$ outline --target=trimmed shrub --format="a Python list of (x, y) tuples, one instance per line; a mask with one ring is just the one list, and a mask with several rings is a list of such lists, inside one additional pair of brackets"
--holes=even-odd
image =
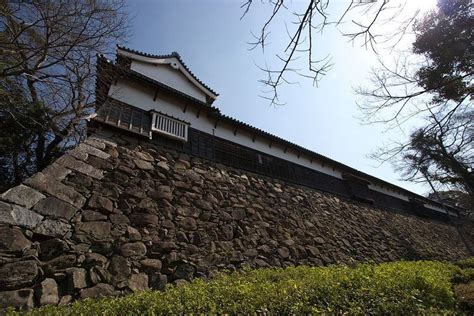
[(474, 270), (474, 257), (472, 257), (462, 260), (460, 260), (454, 263), (456, 265), (463, 269), (468, 268), (473, 268)]
[(361, 264), (351, 268), (346, 266), (312, 267), (302, 266), (283, 269), (273, 269), (243, 270), (229, 274), (221, 273), (209, 281), (198, 279), (182, 287), (169, 287), (163, 292), (149, 291), (118, 298), (78, 301), (69, 306), (58, 307), (48, 306), (33, 310), (31, 315), (141, 315), (198, 313), (213, 314), (270, 314), (281, 313), (286, 314), (305, 313), (358, 314), (405, 314), (434, 313), (452, 314), (457, 312), (457, 304), (453, 293), (451, 279), (461, 268), (451, 264), (427, 261), (401, 262), (377, 264)]

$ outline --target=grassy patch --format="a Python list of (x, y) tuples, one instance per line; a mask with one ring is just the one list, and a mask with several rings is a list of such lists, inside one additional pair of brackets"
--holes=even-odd
[(33, 315), (127, 315), (131, 314), (140, 315), (195, 313), (231, 314), (280, 313), (289, 314), (293, 313), (370, 314), (407, 314), (432, 313), (455, 314), (460, 311), (453, 293), (452, 279), (461, 272), (461, 268), (455, 265), (445, 263), (428, 261), (398, 262), (374, 265), (370, 264), (363, 264), (352, 267), (343, 266), (313, 267), (304, 266), (282, 269), (245, 270), (229, 274), (223, 273), (209, 281), (197, 280), (183, 287), (170, 287), (164, 292), (150, 291), (119, 298), (110, 298), (98, 300), (87, 300), (63, 307), (46, 306), (32, 311)]

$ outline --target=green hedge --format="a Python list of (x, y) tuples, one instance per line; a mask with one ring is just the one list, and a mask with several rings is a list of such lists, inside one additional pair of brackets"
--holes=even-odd
[(455, 266), (456, 265), (464, 269), (465, 268), (474, 268), (474, 257), (471, 257), (469, 258), (455, 262)]
[(110, 298), (98, 300), (87, 300), (64, 307), (47, 306), (33, 311), (33, 315), (131, 315), (180, 314), (185, 313), (228, 314), (283, 313), (380, 314), (401, 314), (438, 313), (451, 314), (457, 312), (457, 304), (453, 294), (451, 279), (462, 270), (457, 266), (445, 263), (426, 261), (417, 262), (397, 262), (374, 265), (370, 264), (363, 264), (352, 267), (343, 266), (313, 267), (304, 266), (281, 269), (244, 270), (230, 274), (223, 273), (209, 281), (197, 280), (182, 287), (168, 287), (165, 292), (150, 291), (119, 298)]

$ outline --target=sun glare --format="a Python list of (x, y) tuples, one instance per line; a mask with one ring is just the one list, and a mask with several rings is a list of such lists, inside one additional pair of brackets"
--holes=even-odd
[(431, 10), (435, 8), (437, 3), (437, 0), (407, 0), (406, 5), (407, 9), (415, 11), (415, 10), (419, 10), (423, 12)]

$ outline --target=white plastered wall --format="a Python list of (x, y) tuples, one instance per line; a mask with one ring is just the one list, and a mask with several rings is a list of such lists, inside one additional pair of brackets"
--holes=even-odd
[(179, 119), (189, 122), (191, 127), (201, 131), (239, 144), (268, 154), (324, 173), (342, 179), (342, 173), (315, 160), (311, 161), (309, 157), (302, 155), (298, 158), (298, 154), (290, 149), (284, 152), (284, 147), (274, 142), (270, 148), (271, 141), (258, 136), (252, 141), (253, 135), (241, 129), (237, 129), (236, 135), (234, 135), (234, 126), (226, 125), (221, 121), (217, 123), (217, 127), (215, 127), (215, 121), (208, 118), (206, 113), (202, 113), (197, 118), (197, 111), (189, 106), (184, 114), (183, 111), (185, 104), (181, 104), (176, 99), (158, 94), (155, 102), (153, 99), (154, 91), (134, 83), (121, 81), (119, 80), (116, 85), (112, 85), (109, 92), (109, 96), (120, 101), (130, 104), (145, 110), (156, 110)]
[[(192, 83), (182, 74), (181, 70), (172, 68), (170, 64), (152, 64), (140, 61), (133, 60), (131, 64), (131, 69), (148, 77), (163, 83), (173, 88), (197, 99), (203, 102), (206, 102), (206, 96), (204, 92), (198, 88)], [(171, 58), (170, 61), (179, 65), (177, 58)]]

